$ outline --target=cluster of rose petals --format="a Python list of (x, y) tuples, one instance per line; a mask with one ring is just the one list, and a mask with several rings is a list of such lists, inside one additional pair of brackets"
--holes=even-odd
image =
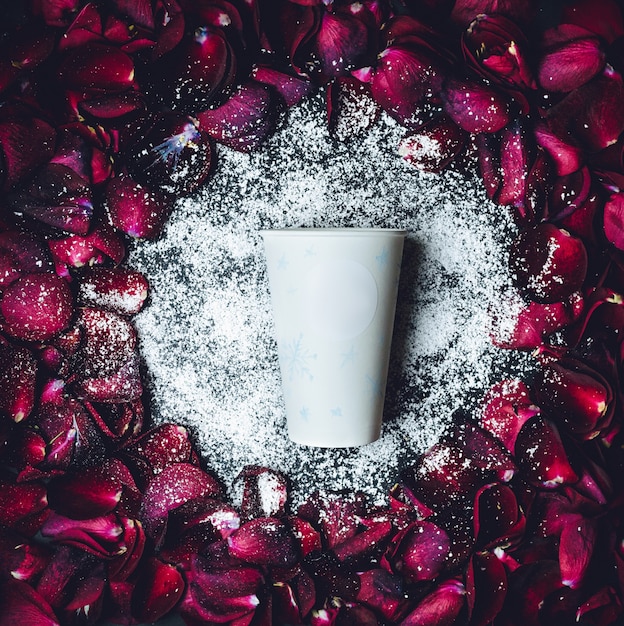
[[(553, 7), (530, 0), (201, 0), (32, 0), (1, 8), (0, 57), (0, 623), (41, 625), (140, 624), (177, 612), (187, 624), (347, 626), (357, 624), (538, 626), (546, 623), (608, 626), (624, 619), (623, 437), (624, 233), (624, 14), (617, 0), (573, 0)], [(227, 499), (228, 488), (206, 470), (183, 426), (148, 423), (133, 318), (149, 296), (146, 278), (123, 265), (128, 237), (158, 237), (178, 197), (192, 193), (213, 173), (220, 145), (242, 151), (256, 150), (279, 125), (288, 109), (318, 87), (326, 92), (329, 131), (342, 140), (366, 130), (383, 110), (406, 129), (398, 151), (413, 166), (432, 172), (476, 162), (489, 198), (512, 211), (520, 232), (509, 248), (514, 287), (502, 294), (500, 311), (493, 310), (492, 340), (501, 347), (533, 352), (537, 372), (531, 381), (504, 380), (488, 390), (476, 415), (457, 415), (451, 430), (400, 477), (385, 506), (372, 505), (362, 492), (314, 493), (294, 512), (289, 506), (287, 478), (267, 467), (243, 467), (237, 480), (243, 501), (235, 508)]]

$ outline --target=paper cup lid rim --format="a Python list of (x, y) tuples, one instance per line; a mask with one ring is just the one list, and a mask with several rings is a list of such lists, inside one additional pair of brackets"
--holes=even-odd
[(289, 228), (263, 229), (259, 231), (262, 236), (273, 235), (277, 236), (296, 235), (307, 235), (311, 234), (325, 236), (345, 235), (346, 234), (360, 236), (380, 235), (389, 236), (394, 235), (404, 237), (407, 235), (407, 231), (402, 229), (382, 228), (353, 228), (329, 227), (327, 228)]

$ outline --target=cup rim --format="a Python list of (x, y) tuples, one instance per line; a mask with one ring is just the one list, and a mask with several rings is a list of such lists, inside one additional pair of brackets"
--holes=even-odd
[(372, 228), (350, 227), (296, 227), (290, 228), (265, 229), (259, 229), (260, 236), (304, 236), (308, 235), (321, 236), (340, 236), (344, 235), (363, 236), (378, 235), (404, 237), (407, 235), (407, 230), (402, 229), (371, 227)]

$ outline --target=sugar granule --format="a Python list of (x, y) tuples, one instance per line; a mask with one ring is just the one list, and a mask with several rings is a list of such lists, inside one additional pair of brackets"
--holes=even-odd
[[(437, 175), (421, 173), (396, 155), (403, 129), (386, 117), (363, 135), (341, 144), (330, 137), (325, 127), (321, 101), (317, 97), (290, 111), (288, 123), (258, 154), (246, 155), (222, 148), (216, 175), (196, 194), (179, 202), (162, 238), (154, 242), (137, 242), (130, 251), (129, 265), (147, 274), (151, 288), (150, 304), (135, 318), (155, 422), (173, 421), (189, 427), (207, 464), (228, 487), (245, 464), (262, 464), (284, 472), (291, 480), (294, 505), (315, 490), (361, 489), (381, 504), (401, 469), (439, 439), (455, 410), (474, 408), (479, 397), (498, 379), (519, 374), (528, 366), (524, 356), (494, 348), (488, 337), (487, 308), (510, 283), (505, 247), (515, 231), (507, 211), (488, 202), (477, 176), (450, 171)], [(409, 230), (404, 253), (383, 432), (379, 441), (357, 449), (315, 449), (296, 445), (287, 438), (260, 229), (301, 226), (393, 227)]]

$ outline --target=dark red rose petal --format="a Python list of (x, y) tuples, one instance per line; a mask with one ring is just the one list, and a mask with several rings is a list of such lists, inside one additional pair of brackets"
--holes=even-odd
[(577, 0), (562, 7), (561, 22), (565, 24), (574, 24), (590, 31), (605, 39), (609, 44), (624, 34), (624, 23), (621, 6), (615, 0)]
[(152, 557), (144, 564), (139, 576), (132, 600), (133, 614), (142, 622), (154, 622), (163, 617), (172, 610), (184, 593), (185, 586), (183, 576), (174, 565), (164, 563), (158, 559)]
[(21, 580), (9, 580), (0, 582), (0, 622), (9, 626), (16, 626), (20, 624), (27, 624), (31, 626), (60, 626), (60, 623), (49, 604), (29, 585)]
[(515, 240), (510, 257), (510, 268), (514, 272), (517, 283), (533, 300), (541, 302), (562, 302), (582, 287), (587, 271), (587, 253), (581, 240), (572, 236), (566, 231), (548, 223), (544, 223), (525, 231)]
[(32, 584), (45, 568), (49, 560), (50, 556), (46, 549), (38, 543), (25, 540), (22, 535), (3, 529), (0, 535), (0, 570), (3, 579), (12, 578), (25, 581)]
[(420, 601), (416, 608), (401, 622), (402, 626), (453, 626), (466, 602), (464, 585), (457, 580), (451, 579), (442, 583)]
[(533, 128), (537, 143), (545, 149), (553, 160), (556, 167), (556, 172), (558, 176), (564, 176), (572, 173), (578, 170), (582, 166), (584, 154), (582, 149), (571, 133), (565, 130), (557, 127), (556, 119), (546, 118), (545, 120), (537, 122)]
[(441, 93), (445, 111), (458, 126), (471, 133), (493, 133), (503, 128), (510, 120), (509, 102), (504, 94), (481, 82), (467, 79), (462, 81), (454, 78), (449, 78), (445, 82)]
[(25, 348), (15, 347), (0, 343), (0, 410), (18, 423), (29, 416), (34, 406), (35, 400), (35, 387), (37, 371), (37, 362), (31, 352)]
[(603, 226), (605, 235), (609, 242), (620, 250), (624, 250), (624, 192), (617, 192), (610, 196), (604, 207), (604, 221)]
[(114, 268), (94, 267), (80, 277), (78, 296), (78, 304), (105, 309), (123, 315), (133, 315), (140, 311), (148, 295), (148, 284), (146, 278), (139, 272), (120, 267)]
[(27, 521), (28, 517), (36, 514), (44, 510), (47, 505), (47, 494), (46, 489), (43, 485), (36, 482), (26, 483), (17, 483), (4, 477), (0, 477), (0, 510), (2, 513), (3, 525), (20, 530), (20, 523)]
[(341, 77), (331, 82), (327, 89), (327, 99), (328, 127), (331, 134), (342, 141), (351, 138), (370, 128), (378, 119), (380, 112), (380, 108), (374, 100), (371, 93), (369, 85), (351, 77)]
[(526, 522), (514, 493), (510, 486), (499, 484), (493, 484), (486, 486), (479, 490), (475, 499), (475, 511), (474, 516), (475, 538), (478, 546), (491, 550), (498, 546), (506, 547), (517, 543), (521, 538), (524, 532)]
[(483, 551), (474, 554), (470, 563), (466, 582), (467, 601), (470, 607), (471, 623), (482, 626), (491, 623), (503, 608), (507, 590), (507, 575), (505, 567), (499, 558), (491, 552)]
[(261, 466), (251, 465), (243, 468), (236, 480), (235, 484), (242, 492), (242, 499), (240, 508), (243, 519), (250, 519), (258, 517), (280, 517), (284, 515), (287, 501), (287, 480), (283, 474)]
[(159, 235), (171, 211), (173, 203), (172, 197), (163, 193), (159, 190), (138, 183), (129, 176), (122, 174), (110, 180), (106, 188), (106, 209), (111, 224), (128, 235), (139, 238), (154, 238)]
[(283, 73), (270, 67), (262, 66), (258, 66), (252, 70), (252, 76), (255, 81), (271, 86), (278, 92), (285, 102), (288, 107), (293, 106), (299, 102), (305, 97), (311, 93), (313, 84), (300, 78)]
[(402, 578), (392, 574), (383, 569), (368, 569), (358, 574), (359, 578), (359, 589), (357, 597), (357, 601), (362, 603), (379, 613), (386, 620), (390, 622), (397, 621), (407, 608), (407, 602), (404, 594)]
[(563, 584), (574, 589), (580, 587), (583, 583), (594, 552), (594, 547), (598, 538), (598, 528), (595, 520), (583, 518), (579, 515), (569, 519), (563, 527), (560, 538), (559, 549), (559, 560), (561, 572), (561, 577)]
[(33, 341), (43, 341), (51, 338), (59, 333), (67, 327), (73, 314), (73, 297), (66, 281), (53, 274), (28, 274), (24, 275), (7, 287), (3, 293), (0, 308), (4, 321), (3, 326), (6, 331), (16, 338)]

